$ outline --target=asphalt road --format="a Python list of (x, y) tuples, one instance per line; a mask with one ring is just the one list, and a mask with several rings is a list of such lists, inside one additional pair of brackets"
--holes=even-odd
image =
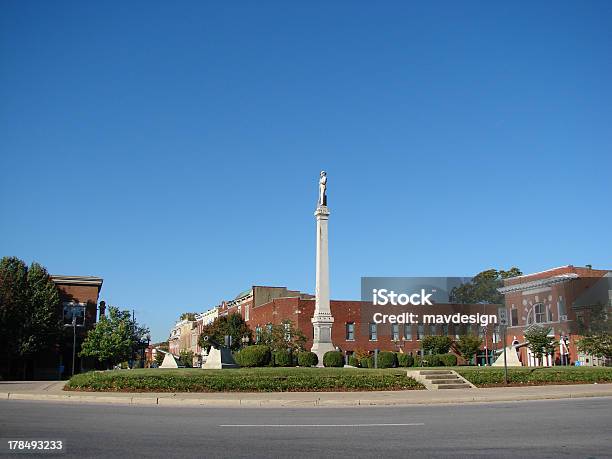
[[(587, 398), (583, 399), (435, 406), (283, 409), (243, 409), (115, 406), (12, 401), (0, 401), (0, 437), (5, 444), (8, 438), (62, 439), (67, 449), (61, 457), (244, 457), (248, 458), (291, 457), (506, 457), (518, 458), (535, 457), (612, 457), (612, 398)], [(1, 451), (6, 454), (7, 448), (3, 443)]]

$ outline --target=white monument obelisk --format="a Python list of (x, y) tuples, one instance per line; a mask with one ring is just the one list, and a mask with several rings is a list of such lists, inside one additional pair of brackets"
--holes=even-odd
[(317, 354), (319, 361), (319, 366), (323, 366), (323, 357), (326, 352), (335, 350), (334, 346), (331, 339), (331, 330), (334, 320), (331, 313), (330, 304), (329, 281), (328, 242), (328, 221), (330, 213), (327, 204), (327, 199), (326, 190), (327, 180), (326, 171), (320, 173), (318, 206), (314, 214), (317, 222), (316, 279), (315, 302), (315, 308), (312, 320), (314, 332), (312, 351)]

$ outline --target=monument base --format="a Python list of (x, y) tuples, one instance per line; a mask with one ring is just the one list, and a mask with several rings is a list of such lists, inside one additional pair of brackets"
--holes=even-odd
[(166, 369), (166, 368), (170, 368), (174, 369), (179, 367), (178, 366), (176, 359), (170, 352), (166, 353), (162, 362), (162, 363), (159, 368)]
[(202, 365), (202, 369), (224, 369), (239, 368), (239, 366), (234, 360), (230, 349), (226, 348), (217, 349), (211, 346), (206, 362)]
[(336, 349), (331, 340), (331, 331), (334, 318), (327, 314), (321, 314), (320, 316), (312, 319), (314, 335), (313, 338), (313, 344), (310, 352), (317, 354), (318, 360), (318, 367), (323, 367), (323, 358), (326, 352), (335, 351)]

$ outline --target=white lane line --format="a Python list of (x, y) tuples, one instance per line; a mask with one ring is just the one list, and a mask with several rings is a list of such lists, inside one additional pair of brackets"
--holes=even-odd
[(276, 427), (281, 428), (290, 427), (297, 427), (301, 428), (306, 427), (373, 427), (402, 426), (424, 426), (424, 423), (368, 423), (364, 424), (231, 424), (219, 425), (219, 427)]

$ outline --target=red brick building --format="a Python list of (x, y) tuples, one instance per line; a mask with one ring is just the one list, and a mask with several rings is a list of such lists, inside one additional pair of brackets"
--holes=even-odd
[(540, 362), (533, 357), (527, 347), (520, 347), (519, 358), (524, 365), (550, 365), (564, 363), (563, 355), (569, 353), (569, 364), (579, 361), (589, 365), (594, 363), (591, 357), (579, 354), (576, 348), (578, 337), (578, 319), (588, 320), (589, 305), (598, 301), (611, 305), (610, 291), (606, 288), (601, 288), (601, 293), (596, 296), (589, 296), (594, 287), (609, 279), (611, 270), (596, 270), (589, 267), (576, 267), (568, 265), (536, 273), (506, 279), (500, 292), (504, 294), (508, 314), (507, 345), (525, 343), (524, 332), (530, 325), (537, 324), (552, 328), (550, 335), (558, 341), (563, 340), (559, 345), (554, 355), (549, 355)]
[[(412, 312), (419, 315), (426, 314), (475, 314), (497, 315), (498, 305), (486, 304), (434, 304), (434, 306), (394, 306), (388, 307), (374, 306), (370, 303), (358, 301), (331, 300), (330, 305), (334, 321), (332, 329), (332, 342), (346, 355), (350, 355), (357, 351), (396, 351), (416, 354), (419, 350), (422, 337), (432, 334), (439, 335), (447, 335), (455, 338), (468, 333), (481, 335), (485, 341), (484, 345), (492, 358), (492, 351), (501, 347), (500, 336), (494, 323), (482, 328), (479, 324), (408, 324), (374, 323), (373, 315), (378, 312), (386, 314), (398, 314), (404, 312)], [(315, 299), (291, 298), (276, 298), (269, 302), (253, 308), (247, 322), (255, 334), (268, 324), (278, 324), (289, 318), (307, 337), (307, 349), (312, 345), (313, 331), (311, 320), (314, 312)]]

